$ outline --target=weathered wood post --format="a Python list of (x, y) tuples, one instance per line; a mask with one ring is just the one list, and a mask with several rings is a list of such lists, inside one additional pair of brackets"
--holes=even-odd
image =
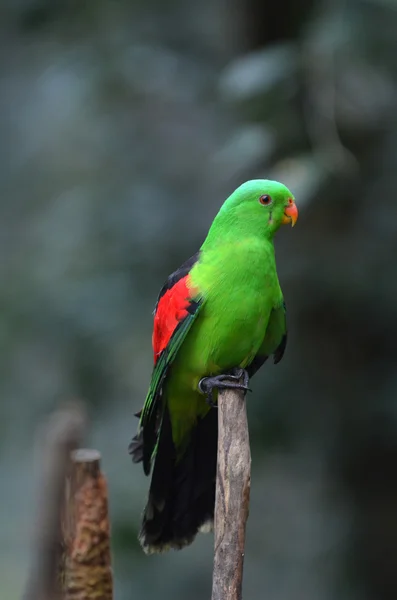
[(215, 514), (214, 524), (215, 536), (214, 564), (213, 577), (212, 600), (241, 600), (244, 557), (245, 549), (245, 532), (249, 509), (251, 466), (251, 459), (245, 397), (240, 390), (220, 390), (218, 394), (218, 449)]

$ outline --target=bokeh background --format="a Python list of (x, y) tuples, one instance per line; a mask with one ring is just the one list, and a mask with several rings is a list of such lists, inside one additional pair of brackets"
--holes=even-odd
[(1, 599), (17, 600), (26, 580), (37, 490), (34, 447), (38, 424), (63, 401), (76, 396), (86, 399), (91, 425), (88, 444), (100, 450), (109, 483), (117, 600), (163, 598), (199, 600), (210, 597), (213, 536), (199, 536), (193, 546), (181, 552), (146, 558), (135, 540), (149, 482), (131, 462), (126, 449), (137, 423), (133, 416), (144, 400), (152, 367), (151, 340), (152, 314), (156, 295), (166, 276), (198, 249), (219, 206), (237, 185), (252, 177), (278, 178), (291, 187), (301, 212), (297, 228), (280, 231), (276, 242), (279, 275), (287, 302), (290, 338), (285, 358), (276, 368), (269, 363), (254, 380), (248, 405), (253, 459), (252, 493), (245, 562), (244, 598), (259, 600), (388, 600), (397, 598), (397, 234), (397, 5), (395, 0), (280, 0), (271, 3), (258, 0), (118, 0), (2, 0), (0, 7), (0, 563)]

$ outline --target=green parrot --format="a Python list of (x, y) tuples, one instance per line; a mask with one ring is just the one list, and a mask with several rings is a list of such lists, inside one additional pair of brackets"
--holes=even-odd
[(286, 309), (277, 274), (273, 237), (282, 224), (295, 224), (298, 213), (293, 195), (282, 183), (269, 180), (252, 180), (244, 183), (227, 198), (215, 218), (200, 250), (169, 276), (160, 292), (155, 309), (152, 341), (154, 356), (154, 364), (149, 390), (142, 410), (136, 415), (139, 419), (138, 431), (128, 447), (134, 462), (143, 462), (144, 474), (149, 475), (153, 465), (150, 488), (139, 537), (143, 549), (147, 554), (182, 548), (192, 542), (198, 532), (211, 530), (214, 516), (218, 428), (216, 404), (217, 390), (224, 388), (248, 389), (248, 381), (270, 356), (278, 363), (284, 354), (287, 338)]

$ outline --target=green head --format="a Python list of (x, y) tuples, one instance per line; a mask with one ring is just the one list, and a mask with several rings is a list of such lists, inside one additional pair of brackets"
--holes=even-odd
[(268, 180), (250, 180), (238, 187), (225, 201), (214, 221), (210, 231), (211, 237), (219, 235), (225, 236), (227, 230), (232, 235), (258, 235), (271, 239), (282, 224), (289, 224), (294, 225), (298, 217), (298, 213), (294, 197), (288, 188), (279, 182)]

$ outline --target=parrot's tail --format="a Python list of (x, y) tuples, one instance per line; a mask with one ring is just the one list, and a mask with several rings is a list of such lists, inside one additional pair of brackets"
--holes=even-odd
[(171, 549), (180, 549), (190, 544), (194, 539), (198, 531), (208, 532), (212, 529), (214, 515), (218, 428), (217, 413), (215, 409), (210, 410), (203, 419), (199, 420), (191, 435), (191, 440), (182, 457), (176, 460), (176, 453), (172, 438), (171, 424), (167, 408), (164, 412), (147, 505), (145, 507), (139, 539), (144, 550), (147, 554), (163, 552)]

